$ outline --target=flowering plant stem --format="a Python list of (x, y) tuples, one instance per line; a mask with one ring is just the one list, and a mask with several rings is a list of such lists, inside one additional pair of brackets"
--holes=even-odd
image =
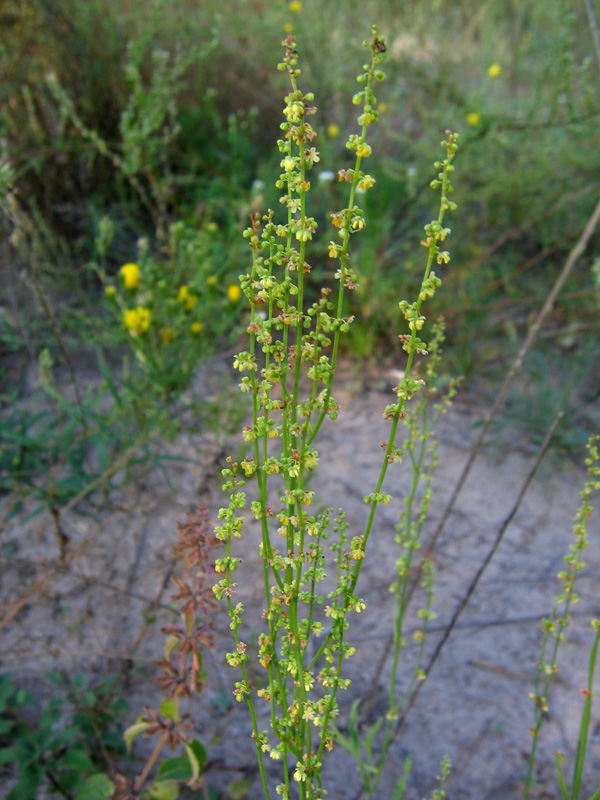
[[(374, 526), (376, 507), (392, 500), (382, 490), (388, 467), (403, 457), (396, 441), (399, 421), (407, 416), (405, 407), (426, 383), (415, 374), (418, 356), (427, 355), (427, 345), (418, 336), (426, 321), (420, 310), (426, 299), (432, 297), (441, 282), (432, 269), (434, 261), (447, 264), (450, 255), (438, 247), (450, 230), (443, 227), (444, 214), (456, 206), (449, 198), (457, 136), (447, 130), (445, 161), (435, 163), (440, 174), (431, 187), (442, 191), (438, 217), (425, 226), (426, 267), (417, 300), (399, 303), (410, 332), (399, 337), (408, 356), (404, 376), (396, 389), (396, 400), (383, 414), (392, 425), (376, 487), (365, 499), (370, 508), (364, 533), (350, 537), (343, 510), (327, 508), (316, 514), (309, 513), (315, 494), (309, 483), (319, 464), (319, 454), (313, 445), (326, 418), (336, 419), (340, 408), (332, 393), (341, 337), (354, 320), (344, 316), (345, 294), (357, 288), (356, 275), (350, 264), (350, 237), (365, 227), (364, 212), (355, 203), (358, 191), (370, 190), (376, 180), (361, 168), (371, 152), (366, 133), (378, 117), (373, 85), (386, 77), (378, 67), (385, 55), (385, 43), (373, 27), (372, 40), (365, 42), (372, 57), (357, 80), (364, 88), (352, 98), (362, 109), (359, 134), (351, 134), (346, 147), (356, 155), (354, 168), (339, 171), (339, 178), (350, 185), (348, 206), (331, 217), (340, 239), (329, 243), (329, 257), (337, 263), (337, 301), (332, 303), (328, 286), (321, 289), (321, 296), (308, 307), (304, 276), (311, 270), (306, 251), (318, 224), (308, 213), (309, 171), (321, 158), (312, 141), (317, 135), (307, 118), (315, 113), (313, 94), (298, 89), (298, 53), (293, 35), (287, 36), (281, 69), (289, 74), (292, 89), (285, 99), (283, 137), (278, 143), (283, 171), (276, 185), (283, 192), (279, 202), (288, 210), (286, 224), (276, 224), (274, 212), (251, 215), (251, 227), (245, 232), (252, 252), (252, 270), (239, 279), (250, 306), (249, 349), (236, 355), (233, 366), (244, 374), (239, 388), (252, 396), (252, 424), (243, 429), (244, 439), (251, 444), (251, 453), (239, 462), (230, 457), (222, 475), (230, 503), (220, 510), (216, 536), (226, 544), (226, 555), (214, 565), (223, 577), (213, 586), (216, 597), (227, 602), (235, 649), (226, 655), (229, 665), (242, 671), (233, 693), (238, 701), (248, 703), (264, 795), (271, 798), (263, 753), (282, 763), (282, 778), (275, 791), (285, 799), (290, 798), (294, 784), (300, 800), (316, 800), (323, 796), (322, 764), (325, 751), (333, 748), (334, 720), (338, 713), (338, 691), (347, 689), (351, 682), (342, 676), (343, 661), (356, 653), (346, 638), (351, 613), (364, 610), (365, 602), (355, 594), (366, 548)], [(247, 648), (241, 634), (243, 605), (235, 600), (234, 575), (242, 561), (234, 553), (234, 540), (242, 535), (246, 517), (238, 512), (246, 507), (245, 480), (256, 478), (256, 497), (249, 506), (260, 526), (266, 629), (258, 638), (258, 660), (264, 672), (264, 683), (255, 693), (250, 681)], [(269, 703), (271, 732), (259, 729), (256, 696)], [(280, 505), (274, 509), (271, 483), (277, 480)], [(307, 378), (309, 387), (306, 397), (301, 394)], [(326, 596), (320, 584), (330, 580)], [(335, 536), (326, 553), (330, 530)], [(414, 457), (420, 471), (423, 457)]]
[[(531, 729), (532, 743), (524, 796), (525, 800), (529, 798), (533, 787), (535, 762), (540, 730), (549, 709), (549, 694), (553, 678), (558, 672), (558, 655), (561, 643), (565, 640), (565, 631), (570, 623), (570, 606), (578, 602), (578, 597), (574, 590), (578, 573), (584, 568), (583, 552), (590, 545), (587, 533), (587, 521), (592, 511), (591, 496), (594, 491), (600, 490), (600, 456), (598, 448), (600, 437), (590, 437), (586, 462), (589, 477), (581, 493), (582, 501), (575, 518), (573, 530), (575, 540), (565, 558), (567, 568), (559, 573), (558, 577), (561, 584), (561, 592), (557, 595), (552, 613), (543, 623), (544, 636), (536, 675), (535, 688), (531, 696), (535, 704), (534, 723)], [(589, 715), (591, 710), (592, 684), (598, 645), (598, 635), (591, 650), (588, 691), (584, 690), (585, 703), (581, 727), (571, 796), (571, 800), (578, 798), (589, 727)], [(559, 753), (556, 757), (557, 773), (562, 796), (567, 799), (566, 786), (560, 768), (563, 756)], [(598, 631), (600, 622), (595, 619), (591, 624)]]

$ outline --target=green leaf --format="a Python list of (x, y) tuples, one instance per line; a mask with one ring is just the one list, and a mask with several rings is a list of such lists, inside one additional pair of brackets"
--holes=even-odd
[(151, 723), (142, 721), (142, 717), (138, 717), (137, 721), (124, 732), (124, 737), (128, 753), (130, 753), (134, 741), (139, 735), (144, 733), (151, 727)]
[(4, 764), (17, 763), (19, 759), (18, 757), (20, 752), (21, 752), (19, 748), (15, 746), (0, 749), (0, 764)]
[(41, 765), (36, 763), (27, 765), (27, 767), (20, 770), (20, 779), (18, 784), (9, 794), (7, 800), (36, 800), (38, 788), (46, 775)]
[(562, 774), (561, 765), (563, 758), (562, 754), (556, 752), (555, 757), (555, 763), (557, 779), (558, 781), (561, 794), (563, 800), (568, 800), (569, 791), (565, 781)]
[(401, 800), (404, 793), (405, 788), (407, 779), (409, 775), (412, 763), (412, 759), (410, 755), (404, 760), (403, 771), (403, 776), (399, 780), (395, 788), (392, 800)]
[(349, 720), (350, 718), (351, 727), (356, 730), (358, 727), (358, 712), (361, 699), (357, 698), (352, 704), (350, 711)]
[(105, 774), (96, 774), (89, 777), (85, 782), (76, 797), (76, 800), (107, 800), (115, 790), (115, 786)]
[(188, 756), (180, 756), (171, 758), (163, 762), (158, 769), (157, 776), (160, 779), (170, 780), (189, 781), (192, 776), (192, 770)]
[(343, 735), (340, 731), (334, 724), (330, 722), (329, 727), (332, 731), (336, 737), (336, 741), (351, 753), (354, 754), (355, 750), (353, 743), (345, 737)]
[(6, 734), (13, 728), (14, 724), (12, 720), (0, 718), (0, 737)]
[(48, 743), (52, 752), (57, 752), (75, 740), (80, 735), (80, 731), (78, 727), (74, 725), (72, 725), (62, 729), (52, 736), (52, 741)]
[(114, 400), (116, 405), (122, 410), (123, 402), (108, 366), (100, 349), (98, 347), (96, 351), (99, 368), (106, 385)]
[(46, 672), (44, 677), (48, 681), (54, 684), (54, 685), (62, 687), (64, 684), (64, 679), (62, 673), (57, 669), (51, 669)]
[(192, 774), (190, 783), (195, 783), (202, 772), (206, 761), (206, 752), (201, 743), (197, 740), (193, 740), (190, 744), (183, 743), (191, 766)]
[(68, 749), (64, 756), (63, 764), (67, 767), (76, 770), (80, 775), (82, 774), (91, 772), (94, 768), (94, 764), (86, 750), (79, 745), (76, 745)]
[(161, 701), (159, 708), (161, 715), (166, 719), (178, 720), (179, 714), (179, 708), (177, 698), (166, 698)]
[(599, 787), (590, 798), (590, 800), (600, 800), (600, 787)]
[(170, 662), (172, 654), (179, 642), (178, 637), (174, 636), (167, 636), (165, 642), (165, 659)]
[(195, 754), (197, 760), (200, 765), (200, 771), (202, 772), (206, 763), (207, 758), (207, 754), (205, 749), (199, 740), (194, 739), (191, 743), (191, 747)]
[(148, 787), (148, 793), (151, 800), (176, 800), (179, 795), (179, 788), (178, 781), (174, 780), (167, 780), (163, 781), (158, 781)]
[(372, 762), (373, 758), (372, 757), (373, 752), (374, 740), (375, 736), (383, 723), (384, 719), (383, 717), (380, 717), (369, 730), (365, 737), (365, 745), (367, 752), (368, 761)]
[(243, 800), (248, 794), (252, 786), (252, 782), (248, 779), (243, 779), (231, 782), (227, 787), (227, 792), (231, 800)]

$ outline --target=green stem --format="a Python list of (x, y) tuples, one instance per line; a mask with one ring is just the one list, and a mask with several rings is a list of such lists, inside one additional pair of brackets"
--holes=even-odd
[(599, 624), (590, 655), (588, 677), (588, 683), (582, 717), (577, 749), (572, 792), (572, 800), (578, 800), (588, 740), (591, 711), (593, 692), (593, 683), (599, 643), (600, 643), (600, 626)]

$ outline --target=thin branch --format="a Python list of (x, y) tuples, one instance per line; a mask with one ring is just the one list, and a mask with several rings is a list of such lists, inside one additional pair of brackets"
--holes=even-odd
[[(424, 553), (423, 559), (430, 557), (460, 494), (489, 429), (491, 423), (498, 411), (516, 374), (522, 365), (523, 359), (535, 340), (542, 323), (551, 310), (559, 292), (573, 268), (576, 261), (585, 249), (600, 219), (600, 201), (598, 201), (594, 211), (577, 242), (571, 251), (560, 274), (530, 329), (523, 344), (504, 381), (481, 429), (477, 440), (439, 523)], [(387, 639), (376, 673), (378, 680), (391, 648), (392, 636)], [(422, 570), (419, 566), (412, 584), (408, 591), (406, 603), (408, 606), (419, 583)], [(366, 702), (367, 707), (374, 697), (377, 683), (372, 683)]]
[[(492, 422), (505, 398), (515, 376), (521, 367), (525, 356), (533, 344), (545, 319), (553, 307), (556, 298), (571, 272), (577, 260), (584, 251), (600, 220), (600, 200), (596, 207), (577, 242), (571, 251), (559, 276), (553, 286), (535, 320), (531, 326), (523, 343), (498, 392), (496, 399), (485, 420), (481, 427), (479, 435), (452, 495), (447, 505), (424, 555), (425, 558), (430, 555), (446, 524), (480, 450)], [(409, 601), (421, 576), (417, 575), (408, 594)]]
[[(456, 625), (458, 620), (471, 598), (477, 587), (482, 576), (496, 553), (505, 533), (518, 511), (528, 489), (545, 455), (554, 432), (563, 415), (562, 411), (558, 414), (547, 433), (534, 464), (521, 487), (519, 494), (510, 512), (501, 525), (493, 543), (462, 599), (456, 608), (452, 617), (436, 647), (424, 671), (426, 677), (429, 675)], [(414, 690), (394, 729), (393, 738), (397, 736), (425, 681), (419, 681)]]
[(586, 10), (588, 17), (590, 29), (598, 62), (600, 67), (600, 38), (598, 30), (598, 26), (594, 11), (590, 0), (584, 0)]

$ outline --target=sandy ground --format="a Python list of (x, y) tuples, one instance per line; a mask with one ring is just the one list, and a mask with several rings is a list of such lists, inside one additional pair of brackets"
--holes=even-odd
[[(87, 518), (72, 511), (61, 520), (70, 540), (66, 565), (60, 566), (52, 519), (44, 514), (27, 523), (11, 522), (3, 536), (0, 593), (0, 670), (13, 672), (29, 691), (39, 691), (39, 677), (52, 666), (84, 672), (92, 679), (120, 669), (127, 677), (124, 692), (134, 720), (145, 704), (157, 702), (154, 662), (163, 655), (162, 624), (173, 619), (169, 580), (174, 564), (171, 550), (176, 524), (201, 503), (208, 505), (213, 520), (223, 500), (217, 475), (226, 454), (240, 442), (239, 436), (219, 443), (210, 435), (178, 438), (170, 450), (198, 463), (173, 462), (170, 488), (158, 473), (149, 474), (111, 496), (110, 504)], [(418, 800), (433, 791), (440, 760), (448, 753), (454, 767), (447, 788), (449, 798), (492, 800), (521, 797), (530, 743), (533, 679), (541, 641), (540, 619), (550, 613), (558, 586), (556, 577), (572, 539), (571, 528), (586, 474), (576, 462), (552, 456), (543, 463), (497, 553), (438, 660), (390, 754), (378, 797), (389, 798), (407, 755), (413, 758), (405, 799)], [(435, 550), (437, 614), (426, 651), (430, 654), (513, 505), (536, 454), (519, 432), (506, 430), (503, 440), (481, 454)], [(363, 496), (375, 484), (387, 429), (380, 413), (393, 396), (348, 379), (336, 394), (344, 410), (339, 420), (325, 428), (318, 448), (323, 458), (315, 502), (345, 508), (352, 529), (359, 529), (367, 514)], [(377, 677), (390, 629), (391, 601), (388, 587), (394, 576), (395, 550), (394, 536), (407, 469), (406, 464), (391, 469), (385, 489), (397, 499), (380, 511), (358, 588), (368, 608), (354, 618), (349, 638), (359, 651), (347, 669), (353, 685), (340, 699), (342, 728), (353, 699), (363, 697), (369, 723), (379, 711), (390, 667), (386, 661)], [(540, 745), (537, 798), (557, 798), (552, 751), (564, 751), (567, 765), (573, 763), (591, 640), (590, 618), (600, 615), (600, 515), (596, 512), (589, 522), (590, 547), (579, 583), (580, 602), (575, 608)], [(227, 617), (217, 614), (218, 647), (204, 657), (208, 675), (206, 692), (192, 709), (196, 728), (209, 753), (208, 785), (223, 788), (240, 777), (253, 781), (247, 797), (260, 798), (247, 712), (228, 698), (237, 675), (224, 664), (224, 652), (230, 648)], [(462, 401), (438, 425), (440, 461), (435, 480), (435, 501), (423, 535), (426, 542), (454, 487), (476, 437), (480, 413)], [(245, 561), (238, 577), (248, 640), (261, 629), (262, 591), (258, 582), (257, 527), (251, 521), (239, 550)], [(353, 799), (359, 787), (355, 766), (341, 748), (333, 749), (325, 771), (328, 798)], [(584, 797), (597, 787), (600, 770), (600, 716), (593, 712)], [(404, 687), (416, 649), (408, 644), (397, 680)], [(417, 623), (414, 611), (407, 621), (408, 634)], [(0, 772), (0, 794), (11, 778)], [(268, 727), (265, 704), (259, 724)], [(268, 779), (278, 782), (274, 764)]]

